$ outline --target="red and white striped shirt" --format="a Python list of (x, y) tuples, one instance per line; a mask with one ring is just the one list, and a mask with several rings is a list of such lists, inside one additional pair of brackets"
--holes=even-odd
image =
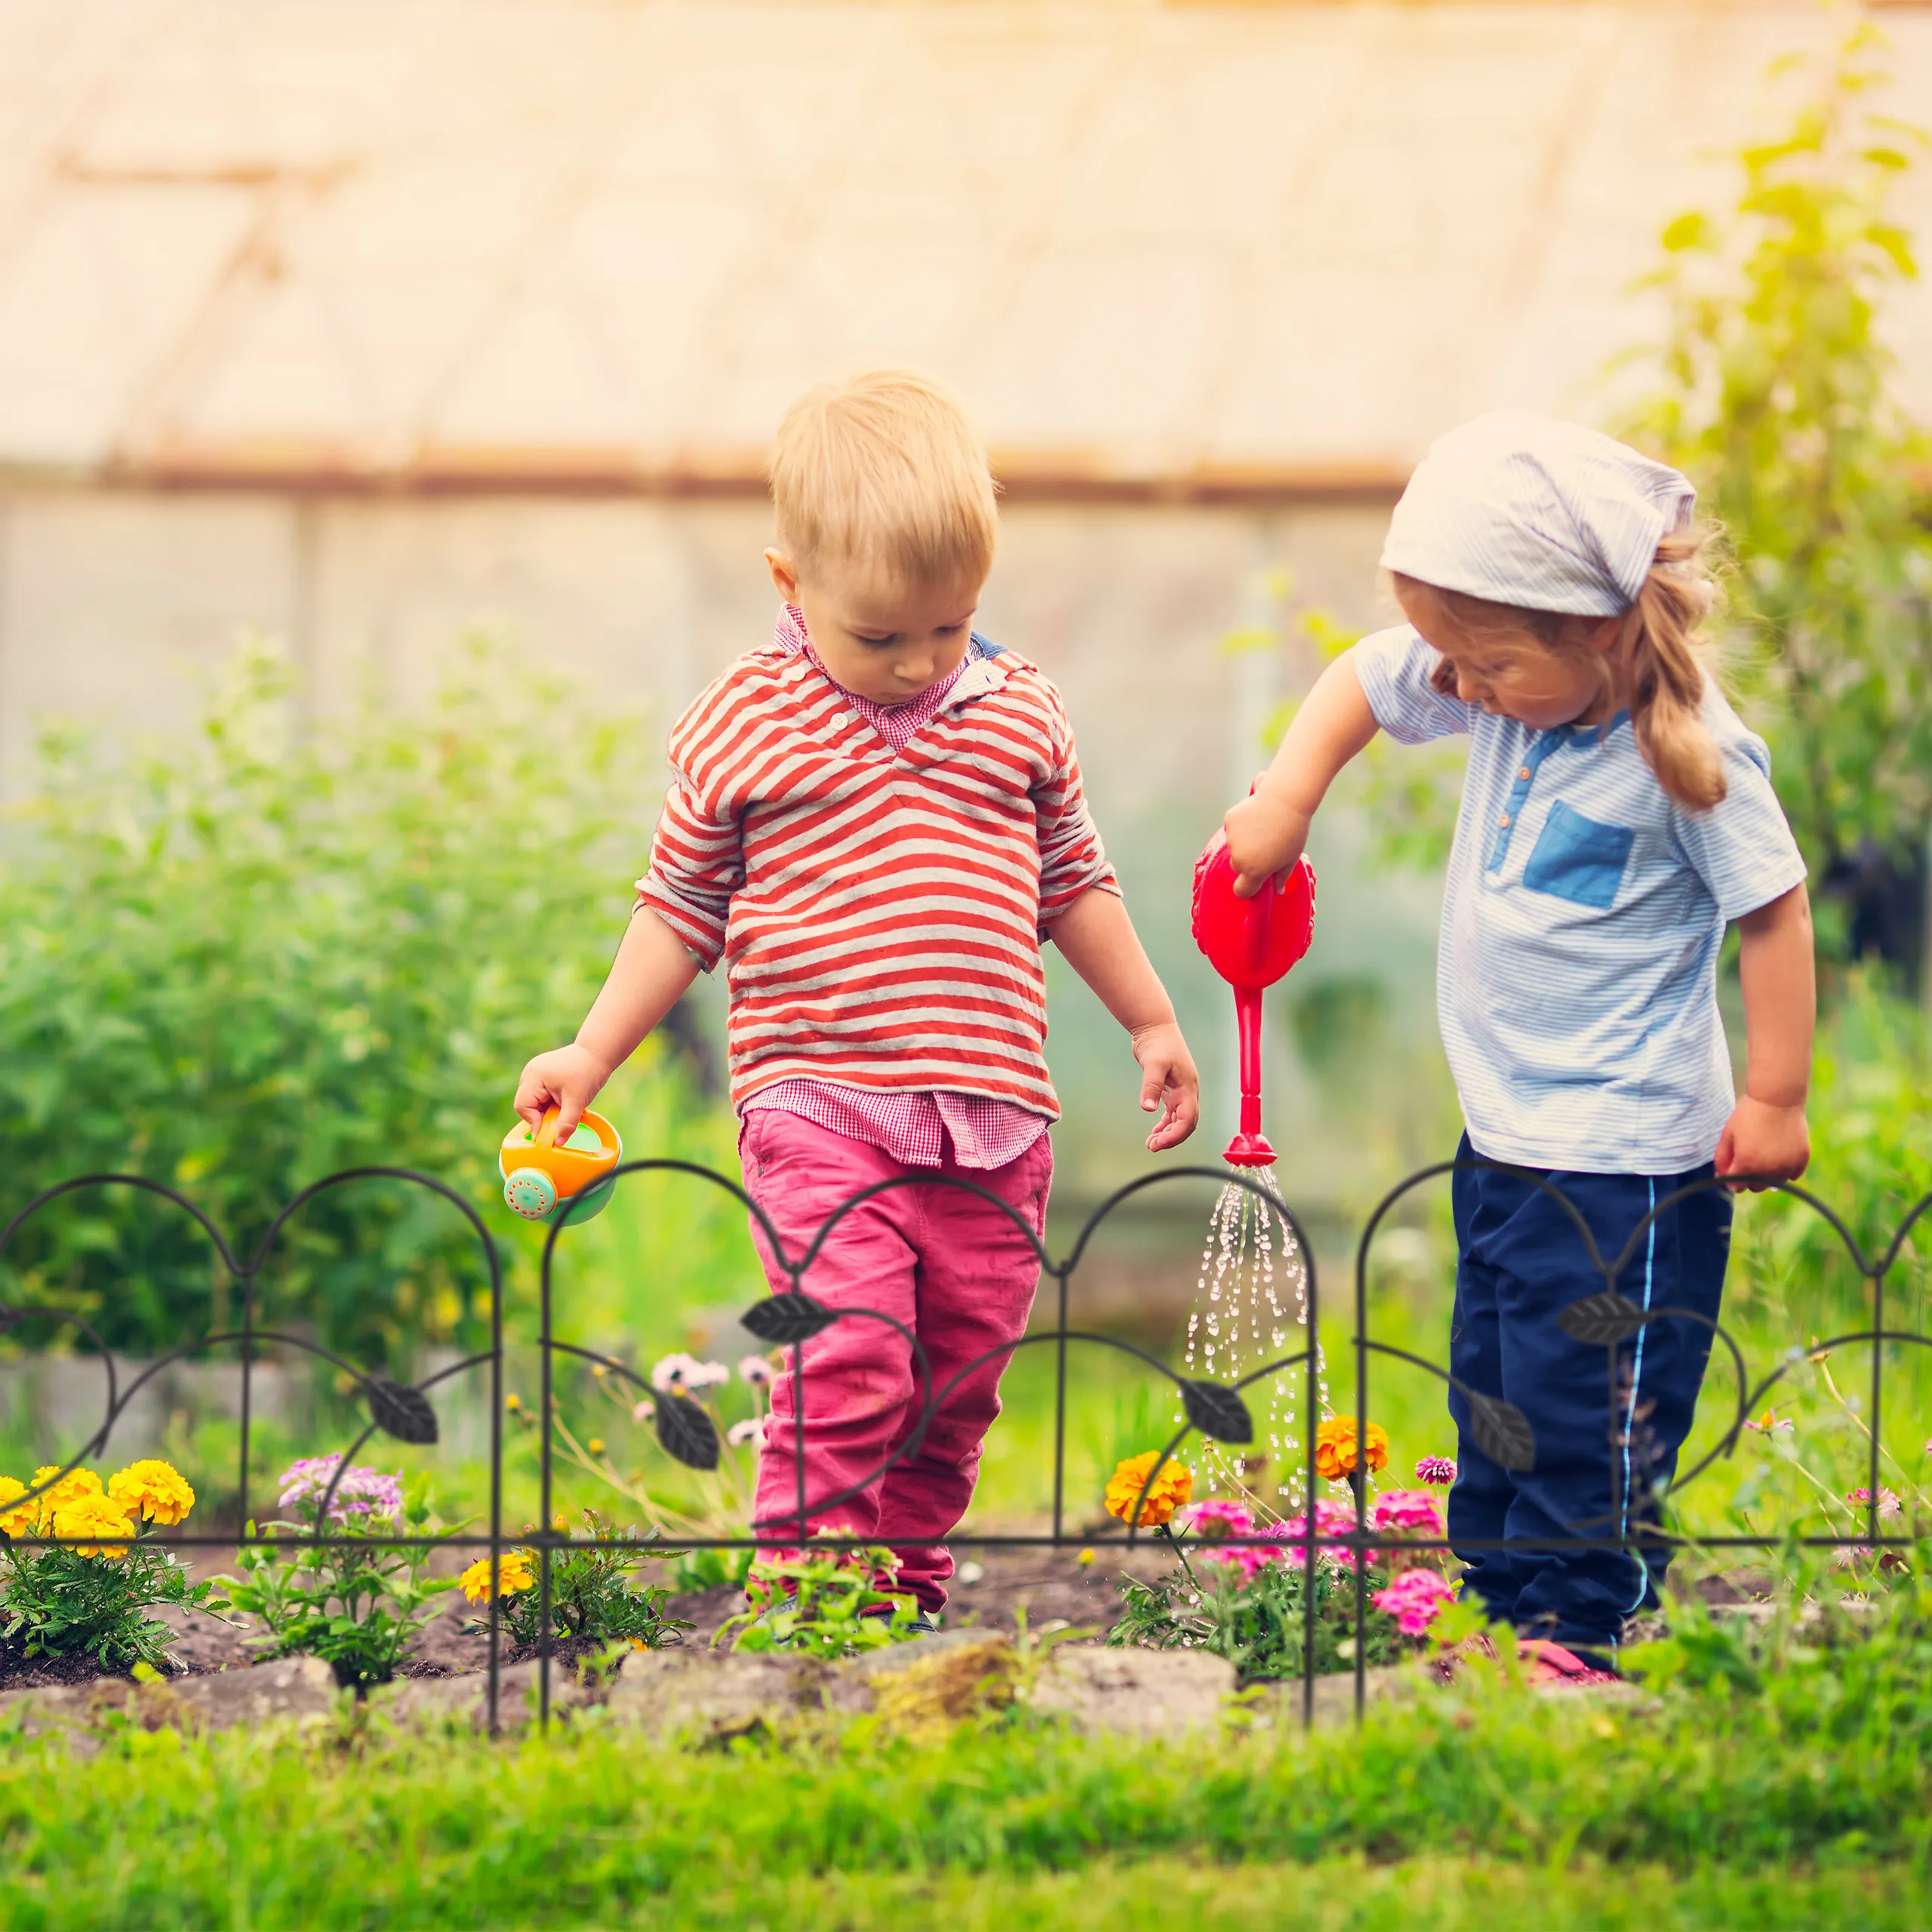
[(747, 654), (699, 697), (671, 734), (672, 783), (639, 894), (709, 968), (724, 958), (730, 990), (731, 1094), (738, 1109), (779, 1082), (805, 1081), (874, 1094), (978, 1096), (1051, 1119), (1059, 1112), (1044, 1057), (1046, 1013), (1039, 940), (1051, 921), (1091, 887), (1118, 891), (1083, 798), (1070, 730), (1057, 691), (1037, 668), (1008, 652), (968, 662), (930, 718), (896, 746), (808, 655), (796, 613), (784, 611), (771, 647)]

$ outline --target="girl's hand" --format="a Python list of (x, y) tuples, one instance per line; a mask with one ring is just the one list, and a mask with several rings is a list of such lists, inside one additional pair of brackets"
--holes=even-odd
[(552, 1104), (560, 1109), (556, 1140), (565, 1141), (579, 1124), (584, 1111), (609, 1079), (611, 1069), (580, 1044), (574, 1044), (534, 1057), (524, 1068), (515, 1095), (515, 1111), (536, 1133), (546, 1111)]
[(1804, 1105), (1776, 1106), (1752, 1099), (1748, 1094), (1739, 1101), (1720, 1137), (1713, 1162), (1717, 1175), (1741, 1174), (1755, 1177), (1751, 1191), (1761, 1191), (1765, 1182), (1795, 1180), (1804, 1172), (1810, 1157), (1810, 1139)]
[(1168, 1021), (1137, 1029), (1131, 1033), (1132, 1050), (1143, 1074), (1140, 1104), (1143, 1111), (1151, 1112), (1164, 1102), (1164, 1112), (1146, 1143), (1149, 1151), (1160, 1151), (1185, 1141), (1195, 1129), (1199, 1117), (1198, 1075), (1177, 1023)]
[(1239, 897), (1253, 897), (1269, 878), (1281, 878), (1302, 855), (1312, 816), (1270, 791), (1266, 783), (1227, 812), (1223, 822), (1229, 857), (1236, 872), (1235, 890)]

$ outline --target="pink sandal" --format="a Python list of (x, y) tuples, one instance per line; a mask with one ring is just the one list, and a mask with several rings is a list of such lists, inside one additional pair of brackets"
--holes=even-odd
[(1571, 1651), (1549, 1639), (1527, 1639), (1518, 1641), (1518, 1653), (1528, 1662), (1528, 1681), (1534, 1686), (1582, 1686), (1622, 1682), (1617, 1673), (1592, 1667)]

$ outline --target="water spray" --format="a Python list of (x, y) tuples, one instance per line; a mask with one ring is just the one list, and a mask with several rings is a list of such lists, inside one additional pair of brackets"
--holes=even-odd
[[(1268, 881), (1251, 898), (1238, 897), (1224, 835), (1217, 834), (1198, 860), (1194, 877), (1192, 931), (1201, 952), (1235, 992), (1241, 1097), (1238, 1125), (1223, 1155), (1228, 1164), (1265, 1189), (1265, 1198), (1232, 1182), (1221, 1191), (1211, 1223), (1186, 1344), (1188, 1372), (1230, 1383), (1287, 1351), (1291, 1326), (1306, 1324), (1306, 1263), (1281, 1207), (1275, 1175), (1275, 1152), (1260, 1128), (1263, 995), (1306, 954), (1312, 940), (1315, 873), (1305, 855), (1278, 881)], [(1268, 1460), (1276, 1477), (1290, 1473), (1301, 1444), (1294, 1434), (1298, 1374), (1282, 1373), (1269, 1377)], [(1257, 1469), (1217, 1444), (1202, 1445), (1213, 1487), (1256, 1496)], [(1288, 1483), (1269, 1483), (1277, 1495), (1298, 1494)]]

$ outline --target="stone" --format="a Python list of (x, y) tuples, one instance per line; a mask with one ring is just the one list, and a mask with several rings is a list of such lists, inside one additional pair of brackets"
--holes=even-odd
[[(403, 1678), (372, 1690), (368, 1698), (372, 1709), (399, 1723), (484, 1730), (488, 1724), (488, 1680), (486, 1671), (442, 1678)], [(498, 1725), (504, 1731), (521, 1731), (537, 1722), (540, 1665), (533, 1660), (502, 1668), (499, 1679)], [(593, 1700), (570, 1663), (552, 1658), (549, 1708), (553, 1716), (560, 1716)]]
[[(1287, 1730), (1302, 1728), (1306, 1712), (1302, 1681), (1297, 1678), (1260, 1687), (1251, 1696), (1250, 1708), (1257, 1727)], [(1352, 1724), (1355, 1719), (1355, 1679), (1352, 1672), (1318, 1675), (1315, 1678), (1312, 1728), (1331, 1728)], [(1417, 1697), (1429, 1681), (1413, 1663), (1370, 1668), (1364, 1673), (1364, 1709), (1374, 1703), (1409, 1701)]]
[(656, 1734), (686, 1735), (707, 1743), (752, 1734), (820, 1706), (828, 1667), (814, 1658), (776, 1652), (749, 1653), (674, 1648), (632, 1654), (608, 1694), (607, 1708), (614, 1720), (633, 1723)]
[(1002, 1636), (968, 1629), (943, 1632), (878, 1650), (835, 1667), (826, 1689), (825, 1702), (840, 1709), (872, 1712), (894, 1733), (918, 1739), (937, 1737), (963, 1719), (1011, 1705), (1017, 1694), (1020, 1666), (1013, 1645)]
[(1152, 1739), (1174, 1737), (1216, 1728), (1235, 1688), (1235, 1671), (1227, 1660), (1195, 1651), (1161, 1651), (1067, 1644), (1053, 1651), (1031, 1690), (1030, 1701), (1035, 1709), (1060, 1714), (1081, 1730)]
[(23, 1737), (59, 1732), (82, 1733), (117, 1719), (130, 1720), (152, 1731), (171, 1727), (188, 1732), (218, 1731), (245, 1724), (254, 1728), (282, 1720), (309, 1725), (326, 1719), (337, 1709), (340, 1694), (329, 1666), (314, 1657), (289, 1657), (240, 1669), (146, 1684), (104, 1678), (83, 1685), (23, 1690), (0, 1695), (0, 1732), (17, 1722)]

